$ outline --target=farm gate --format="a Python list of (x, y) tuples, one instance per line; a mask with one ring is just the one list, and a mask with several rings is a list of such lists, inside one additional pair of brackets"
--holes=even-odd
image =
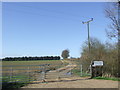
[(38, 83), (52, 81), (54, 81), (65, 80), (73, 78), (72, 79), (79, 77), (91, 76), (89, 75), (91, 75), (89, 70), (87, 66), (86, 68), (88, 69), (84, 69), (83, 66), (85, 66), (78, 63), (77, 64), (72, 62), (68, 64), (67, 63), (63, 64), (50, 64), (34, 65), (18, 65), (6, 66), (2, 66), (3, 70), (2, 68), (2, 80), (0, 82), (5, 83), (19, 82), (34, 83)]

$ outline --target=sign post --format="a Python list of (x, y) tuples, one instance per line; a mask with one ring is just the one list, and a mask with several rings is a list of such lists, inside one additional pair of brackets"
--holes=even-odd
[(102, 71), (103, 65), (103, 61), (93, 61), (90, 66), (92, 67), (90, 67), (91, 69), (91, 78), (95, 77), (102, 76)]

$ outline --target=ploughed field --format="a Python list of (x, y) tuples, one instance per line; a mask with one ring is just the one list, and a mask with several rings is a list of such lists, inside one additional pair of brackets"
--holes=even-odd
[[(44, 64), (48, 64), (49, 66), (49, 68), (54, 69), (56, 69), (60, 67), (66, 65), (64, 64), (59, 60), (44, 60), (36, 61), (32, 60), (34, 61), (2, 61), (2, 73), (9, 72), (10, 72), (11, 68), (13, 72), (16, 71), (16, 73), (18, 69), (19, 72), (22, 72), (26, 70), (28, 70), (28, 69), (33, 71), (38, 69), (39, 71), (41, 67), (42, 68)], [(7, 71), (8, 70), (10, 71)]]

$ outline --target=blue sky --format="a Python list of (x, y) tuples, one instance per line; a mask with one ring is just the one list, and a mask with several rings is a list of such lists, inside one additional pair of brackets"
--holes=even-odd
[(16, 3), (3, 3), (2, 6), (2, 27), (3, 25), (2, 32), (2, 39), (3, 37), (2, 43), (3, 47), (2, 48), (2, 57), (26, 56), (56, 56), (56, 55), (60, 56), (63, 49), (70, 49), (70, 56), (73, 57), (80, 57), (81, 49), (82, 51), (82, 46), (84, 42), (87, 38), (87, 26), (86, 24), (82, 24), (82, 21), (86, 21), (91, 19), (91, 18), (95, 19), (90, 23), (90, 36), (95, 37), (104, 42), (110, 39), (106, 38), (106, 34), (105, 30), (109, 27), (106, 26), (110, 23), (109, 22), (107, 18), (106, 19), (104, 13), (105, 3), (101, 2), (75, 2), (77, 3), (69, 2), (57, 2), (59, 3), (51, 2), (39, 2), (33, 3), (35, 2), (27, 3), (23, 2), (21, 2)]

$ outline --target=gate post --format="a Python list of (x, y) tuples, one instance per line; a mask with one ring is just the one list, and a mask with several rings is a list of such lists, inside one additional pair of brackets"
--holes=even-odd
[(28, 65), (28, 81), (30, 81), (30, 67)]
[(10, 81), (12, 81), (13, 73), (13, 68), (11, 67), (10, 77)]
[(81, 77), (82, 75), (82, 63), (80, 66), (81, 72)]
[(42, 74), (43, 74), (42, 77), (42, 81), (45, 82), (45, 75), (46, 77), (45, 72), (46, 74), (45, 69), (45, 65), (43, 65)]
[(58, 74), (57, 79), (59, 82), (60, 78), (60, 74), (59, 70), (56, 72), (58, 72), (57, 76)]

